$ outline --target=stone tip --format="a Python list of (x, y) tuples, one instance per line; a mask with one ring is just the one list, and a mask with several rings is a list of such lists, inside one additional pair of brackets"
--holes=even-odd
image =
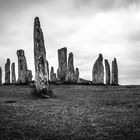
[(40, 26), (40, 24), (39, 17), (35, 17), (34, 22), (35, 27), (36, 26)]
[(64, 50), (68, 51), (67, 50), (67, 47), (63, 47), (63, 48), (58, 49), (58, 52)]
[(10, 63), (10, 59), (8, 58), (7, 58), (7, 63), (9, 61)]
[(104, 62), (107, 63), (108, 63), (108, 59), (105, 59)]
[(71, 53), (70, 51), (69, 55), (73, 55), (72, 51)]
[(76, 71), (79, 71), (79, 68), (76, 68)]
[(115, 63), (116, 62), (116, 58), (114, 58)]
[(100, 53), (98, 58), (102, 61), (103, 59), (103, 57), (101, 53)]
[(24, 50), (23, 49), (19, 49), (18, 51), (17, 49), (17, 55), (19, 56), (20, 55), (24, 55)]

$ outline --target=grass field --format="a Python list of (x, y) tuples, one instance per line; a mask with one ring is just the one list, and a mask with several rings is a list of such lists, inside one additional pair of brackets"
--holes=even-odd
[(51, 85), (54, 95), (52, 99), (41, 99), (37, 98), (32, 95), (32, 91), (33, 89), (29, 86), (14, 86), (1, 86), (0, 89), (0, 140), (27, 140), (59, 140), (77, 140), (81, 139), (83, 140), (106, 139), (119, 140), (117, 139), (127, 140), (140, 139), (140, 86), (119, 86), (117, 87), (107, 86), (77, 85)]

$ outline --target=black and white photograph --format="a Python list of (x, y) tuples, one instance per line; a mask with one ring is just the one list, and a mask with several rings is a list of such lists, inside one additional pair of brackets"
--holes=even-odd
[(140, 0), (0, 0), (0, 140), (140, 140)]

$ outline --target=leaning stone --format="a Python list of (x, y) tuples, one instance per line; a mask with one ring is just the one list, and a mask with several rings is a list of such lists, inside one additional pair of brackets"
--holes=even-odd
[(17, 51), (18, 61), (18, 78), (17, 83), (22, 84), (28, 83), (27, 82), (27, 63), (26, 58), (24, 52), (25, 51), (21, 49)]
[(5, 82), (6, 84), (10, 84), (10, 59), (8, 58), (6, 63), (5, 66)]
[(40, 26), (40, 22), (38, 17), (36, 17), (34, 21), (34, 52), (35, 68), (35, 84), (37, 92), (41, 95), (39, 96), (45, 97), (49, 96), (50, 98), (49, 91), (49, 81), (48, 64), (46, 58), (46, 52), (44, 43), (44, 39), (42, 30)]
[(58, 50), (58, 60), (59, 66), (57, 72), (57, 76), (58, 78), (62, 83), (65, 82), (67, 70), (67, 48), (65, 47), (63, 48)]
[(0, 85), (2, 85), (2, 70), (0, 66)]
[(16, 79), (15, 68), (15, 63), (12, 63), (11, 68), (11, 73), (12, 77), (11, 78), (12, 84), (15, 84), (16, 83)]
[(103, 62), (103, 58), (102, 54), (99, 54), (99, 56), (95, 63), (94, 64), (92, 72), (92, 83), (95, 84), (103, 84), (104, 82), (104, 69)]
[(109, 85), (110, 83), (110, 67), (109, 63), (107, 59), (105, 59), (105, 64), (106, 76), (106, 84)]
[(118, 85), (118, 67), (116, 58), (114, 58), (114, 60), (112, 62), (112, 85)]

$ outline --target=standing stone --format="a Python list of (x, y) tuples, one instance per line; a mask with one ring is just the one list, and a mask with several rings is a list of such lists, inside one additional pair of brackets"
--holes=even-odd
[(110, 83), (110, 67), (109, 63), (107, 59), (105, 59), (105, 64), (106, 76), (106, 84), (109, 85)]
[(104, 69), (103, 62), (103, 58), (102, 54), (99, 54), (99, 56), (95, 63), (93, 67), (92, 74), (92, 82), (95, 84), (103, 84), (104, 82)]
[(27, 83), (31, 83), (32, 81), (32, 76), (33, 78), (32, 71), (31, 70), (27, 70)]
[(2, 85), (2, 70), (0, 66), (0, 85)]
[(73, 52), (69, 53), (68, 64), (68, 66), (66, 78), (66, 82), (70, 83), (74, 83), (75, 81), (74, 82), (75, 78), (74, 80), (75, 76), (74, 68), (73, 59), (73, 53), (71, 53)]
[(40, 26), (40, 22), (38, 17), (36, 17), (34, 21), (34, 52), (35, 68), (35, 85), (38, 92), (39, 94), (40, 92), (41, 96), (49, 98), (47, 97), (49, 97), (48, 93), (49, 87), (48, 75), (49, 77), (48, 68), (48, 64), (46, 58), (46, 52), (44, 43), (44, 39), (42, 30)]
[(57, 80), (56, 75), (56, 73), (54, 73), (54, 69), (55, 68), (51, 67), (50, 76), (50, 81), (52, 81), (53, 82)]
[(65, 47), (63, 48), (58, 50), (58, 62), (59, 64), (57, 72), (58, 79), (62, 82), (65, 82), (67, 70), (67, 48)]
[(74, 83), (78, 83), (77, 82), (79, 78), (79, 69), (77, 67), (74, 73), (75, 77), (74, 75)]
[(117, 61), (115, 57), (114, 60), (112, 62), (112, 85), (118, 85), (118, 70)]
[(17, 83), (23, 84), (21, 83), (27, 83), (27, 63), (26, 58), (24, 54), (24, 50), (20, 49), (21, 50), (17, 50), (18, 62), (18, 78)]
[(49, 82), (49, 63), (46, 59), (47, 68), (48, 80)]
[(8, 58), (6, 63), (5, 66), (5, 82), (6, 84), (10, 84), (10, 59)]
[(14, 85), (16, 82), (15, 67), (15, 63), (12, 63), (11, 68), (11, 76), (12, 74), (11, 80)]

